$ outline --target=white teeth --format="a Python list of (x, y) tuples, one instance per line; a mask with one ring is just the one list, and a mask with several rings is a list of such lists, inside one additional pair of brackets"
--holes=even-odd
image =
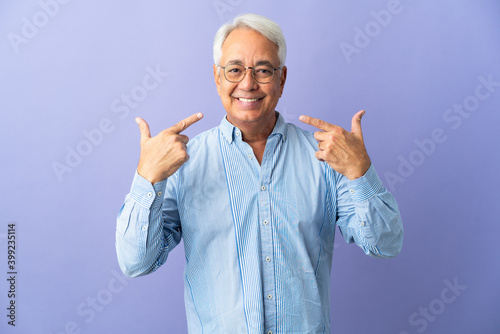
[(245, 102), (255, 102), (259, 100), (260, 99), (250, 99), (242, 98), (238, 98), (240, 101)]

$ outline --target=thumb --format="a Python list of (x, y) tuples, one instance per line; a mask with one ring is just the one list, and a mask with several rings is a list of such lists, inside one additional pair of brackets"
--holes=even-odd
[(365, 112), (366, 111), (362, 110), (358, 112), (353, 116), (351, 124), (351, 133), (356, 135), (357, 136), (362, 138), (361, 120), (365, 113)]
[(138, 116), (135, 120), (136, 122), (139, 126), (141, 137), (141, 145), (146, 139), (151, 138), (151, 136), (149, 126), (147, 122), (143, 119), (139, 117)]

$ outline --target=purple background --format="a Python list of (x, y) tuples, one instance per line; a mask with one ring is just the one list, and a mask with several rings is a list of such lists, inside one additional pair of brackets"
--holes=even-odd
[[(238, 0), (128, 2), (124, 1), (24, 1), (4, 0), (0, 5), (0, 106), (2, 121), (0, 136), (1, 177), (0, 228), (0, 333), (185, 333), (186, 329), (183, 298), (183, 245), (175, 249), (164, 267), (151, 276), (124, 280), (117, 265), (114, 242), (116, 215), (130, 186), (139, 155), (139, 132), (133, 118), (140, 115), (149, 122), (153, 135), (195, 112), (203, 112), (206, 117), (186, 132), (190, 137), (219, 124), (224, 112), (213, 81), (211, 44), (218, 26), (240, 13), (253, 12), (270, 17), (281, 25), (288, 43), (288, 81), (278, 107), (287, 121), (299, 124), (298, 116), (307, 114), (350, 129), (350, 119), (357, 110), (366, 109), (363, 126), (366, 145), (380, 177), (398, 200), (405, 229), (403, 252), (393, 260), (377, 260), (364, 255), (360, 249), (337, 238), (332, 274), (331, 311), (334, 334), (500, 333), (500, 290), (498, 192), (500, 77), (500, 5), (499, 1), (403, 0), (393, 9), (393, 1), (260, 1)], [(17, 222), (17, 327), (7, 326), (7, 223)], [(140, 88), (151, 67), (170, 73), (151, 91)], [(120, 100), (123, 94), (135, 94), (138, 104), (128, 110)], [(70, 149), (84, 152), (82, 159), (65, 162)], [(64, 174), (54, 172), (54, 163), (68, 166)], [(453, 111), (454, 104), (465, 105), (463, 116)], [(349, 43), (358, 53), (346, 54), (341, 50)], [(494, 83), (489, 89), (480, 82), (489, 77)], [(85, 132), (95, 134), (90, 147)], [(463, 287), (455, 292), (446, 287), (451, 284)], [(104, 123), (102, 137), (94, 130)], [(390, 19), (380, 14), (392, 8)]]

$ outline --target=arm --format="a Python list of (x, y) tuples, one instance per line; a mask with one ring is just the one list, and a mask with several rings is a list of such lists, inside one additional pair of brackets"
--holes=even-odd
[(156, 270), (166, 261), (169, 251), (179, 243), (181, 238), (181, 227), (177, 207), (174, 186), (175, 177), (174, 173), (189, 159), (186, 149), (189, 138), (179, 133), (203, 117), (202, 113), (197, 113), (162, 131), (156, 137), (151, 137), (149, 126), (141, 117), (136, 119), (141, 132), (141, 155), (130, 193), (126, 197), (125, 202), (117, 216), (116, 245), (117, 256), (121, 268), (125, 275), (133, 277), (147, 274)]
[[(173, 191), (172, 182), (162, 181), (153, 185), (136, 172), (130, 193), (126, 197), (125, 202), (120, 211), (117, 218), (116, 241), (116, 248), (119, 265), (124, 274), (130, 277), (145, 275), (155, 271), (165, 262), (170, 251), (181, 241), (181, 228), (175, 200), (171, 195)], [(174, 175), (169, 180), (174, 179)]]
[(340, 127), (309, 116), (301, 116), (300, 121), (317, 127), (320, 131), (315, 132), (314, 136), (318, 143), (318, 150), (315, 154), (317, 159), (327, 162), (331, 168), (330, 172), (335, 174), (335, 182), (328, 187), (336, 193), (336, 198), (332, 197), (326, 200), (337, 201), (337, 209), (336, 216), (338, 225), (342, 234), (347, 242), (356, 242), (367, 254), (378, 257), (392, 257), (398, 255), (402, 247), (403, 231), (401, 219), (396, 201), (392, 196), (383, 186), (371, 163), (365, 147), (361, 126), (361, 119), (365, 113), (363, 110), (355, 114), (352, 119), (350, 133)]
[(355, 242), (367, 254), (376, 257), (384, 258), (397, 256), (402, 249), (403, 233), (402, 222), (397, 203), (392, 195), (383, 186), (372, 165), (364, 176), (352, 181), (340, 174), (336, 173), (337, 207), (337, 224), (344, 239), (349, 243)]

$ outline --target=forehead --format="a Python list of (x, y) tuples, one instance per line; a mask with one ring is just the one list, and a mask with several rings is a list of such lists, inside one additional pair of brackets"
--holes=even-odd
[(249, 61), (253, 62), (266, 60), (274, 63), (279, 62), (278, 51), (277, 45), (255, 30), (249, 29), (243, 29), (239, 28), (232, 31), (227, 37), (222, 46), (222, 60), (227, 61), (233, 61), (237, 60), (242, 62)]

